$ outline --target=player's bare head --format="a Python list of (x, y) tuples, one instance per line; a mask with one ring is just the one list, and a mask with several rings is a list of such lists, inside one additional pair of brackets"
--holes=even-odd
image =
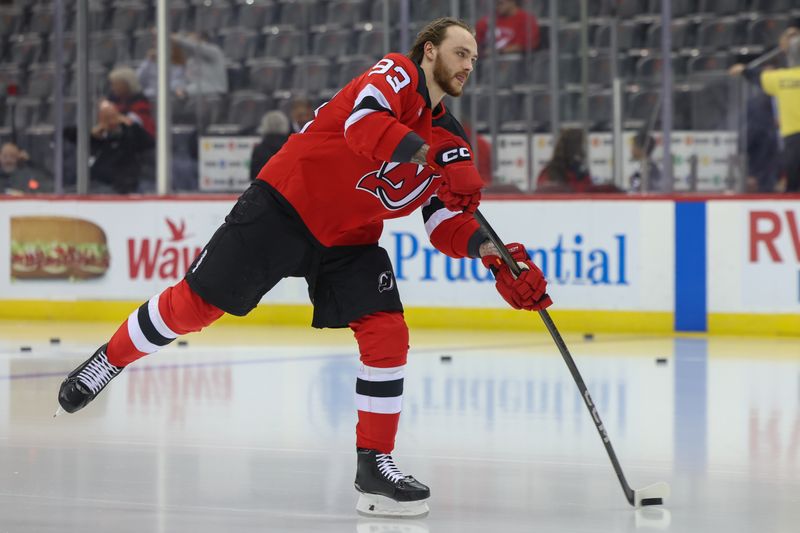
[(408, 57), (423, 67), (444, 92), (452, 96), (460, 96), (477, 59), (477, 44), (471, 27), (462, 21), (452, 18), (441, 18), (433, 21), (424, 28), (418, 35)]

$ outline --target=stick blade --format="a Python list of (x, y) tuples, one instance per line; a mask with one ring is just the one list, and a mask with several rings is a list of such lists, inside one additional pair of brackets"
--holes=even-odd
[(637, 508), (653, 505), (663, 505), (664, 500), (669, 497), (671, 493), (670, 486), (664, 482), (659, 482), (640, 489), (634, 490), (634, 506)]

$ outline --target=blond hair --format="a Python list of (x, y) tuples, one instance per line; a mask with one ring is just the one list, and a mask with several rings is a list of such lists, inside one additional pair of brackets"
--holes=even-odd
[(108, 75), (109, 82), (120, 81), (126, 84), (129, 88), (131, 94), (136, 94), (140, 93), (142, 89), (135, 71), (132, 68), (123, 66), (124, 67), (118, 67), (112, 70)]

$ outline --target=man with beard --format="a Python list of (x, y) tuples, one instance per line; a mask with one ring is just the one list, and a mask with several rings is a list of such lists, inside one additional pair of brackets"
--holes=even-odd
[(177, 336), (202, 329), (226, 313), (243, 316), (255, 307), (265, 293), (285, 277), (306, 277), (314, 309), (312, 327), (351, 327), (359, 348), (361, 363), (356, 382), (357, 427), (356, 436), (357, 459), (355, 487), (361, 494), (356, 509), (363, 514), (390, 516), (424, 516), (428, 511), (429, 488), (399, 470), (391, 457), (401, 409), (409, 336), (393, 271), (387, 252), (378, 245), (384, 220), (405, 216), (420, 208), (433, 246), (453, 258), (481, 257), (484, 264), (495, 272), (497, 290), (516, 309), (539, 310), (551, 305), (544, 277), (519, 243), (507, 247), (525, 271), (515, 279), (472, 216), (480, 200), (481, 181), (462, 127), (441, 103), (445, 94), (459, 97), (477, 59), (477, 45), (468, 24), (447, 17), (433, 21), (422, 30), (408, 55), (389, 54), (342, 89), (334, 98), (316, 110), (315, 116), (268, 161), (190, 268), (184, 280), (162, 292), (133, 312), (111, 339), (62, 383), (58, 402), (69, 413), (83, 408), (127, 365), (173, 341)]

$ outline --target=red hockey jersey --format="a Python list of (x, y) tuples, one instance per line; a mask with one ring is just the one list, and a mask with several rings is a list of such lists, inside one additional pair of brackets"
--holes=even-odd
[(300, 133), (292, 135), (283, 147), (260, 171), (258, 178), (267, 182), (293, 206), (313, 235), (325, 246), (367, 244), (376, 243), (381, 235), (384, 220), (408, 215), (421, 206), (426, 229), (434, 246), (442, 252), (454, 257), (474, 256), (482, 238), (478, 224), (470, 215), (449, 211), (435, 195), (441, 178), (429, 167), (407, 162), (423, 143), (432, 144), (449, 136), (465, 143), (466, 137), (460, 124), (441, 104), (432, 110), (423, 70), (402, 54), (389, 54), (369, 70), (349, 83), (330, 100), (315, 110), (315, 118), (306, 125)]

